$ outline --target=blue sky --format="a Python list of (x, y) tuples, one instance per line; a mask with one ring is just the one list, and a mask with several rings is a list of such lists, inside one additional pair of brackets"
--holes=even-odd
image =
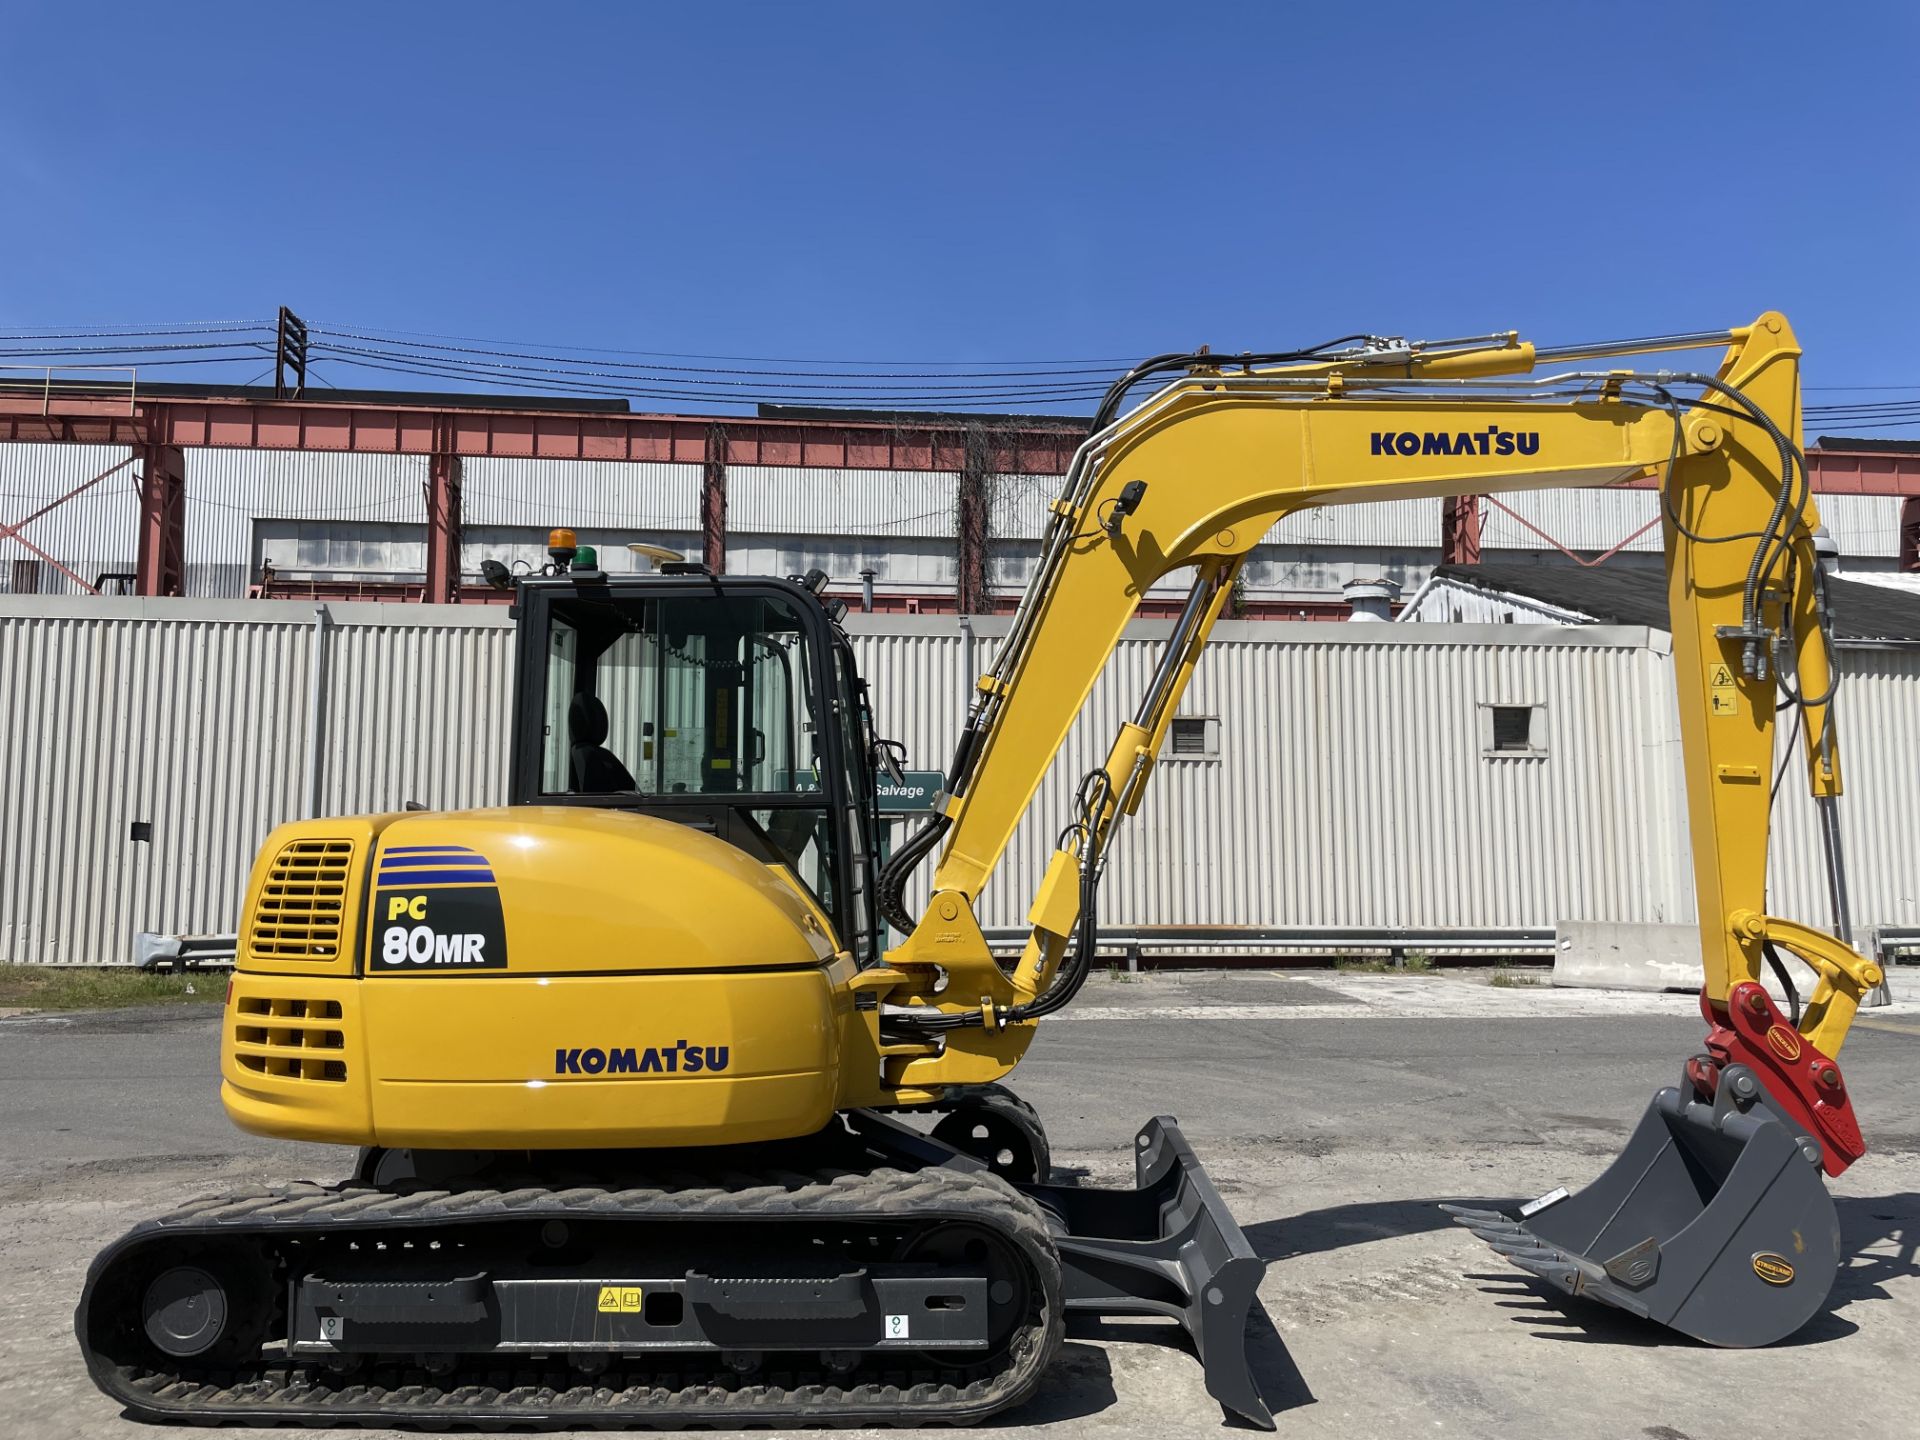
[(13, 1), (0, 58), (0, 327), (264, 317), (284, 302), (315, 322), (645, 350), (827, 359), (1005, 360), (1126, 357), (1206, 342), (1223, 351), (1317, 341), (1355, 329), (1435, 337), (1513, 327), (1548, 342), (1740, 323), (1765, 307), (1787, 310), (1808, 348), (1808, 384), (1918, 384), (1914, 62), (1920, 9), (1910, 4), (1461, 4), (1457, 5), (893, 4), (74, 6)]

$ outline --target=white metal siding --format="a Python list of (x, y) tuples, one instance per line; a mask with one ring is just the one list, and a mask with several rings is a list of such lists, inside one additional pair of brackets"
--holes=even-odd
[[(1920, 925), (1920, 702), (1920, 650), (1844, 645), (1838, 650), (1843, 684), (1836, 698), (1844, 793), (1839, 809), (1855, 925)], [(1805, 789), (1804, 749), (1797, 749), (1780, 788), (1775, 811), (1779, 837), (1772, 851), (1770, 909), (1826, 928), (1831, 919), (1816, 807)]]
[(1403, 500), (1399, 501), (1371, 501), (1324, 506), (1286, 516), (1265, 537), (1268, 543), (1290, 545), (1339, 545), (1411, 548), (1431, 548), (1440, 545), (1442, 504), (1437, 500)]
[(261, 557), (282, 562), (273, 544), (257, 555), (254, 540), (255, 520), (269, 518), (332, 522), (344, 529), (370, 522), (424, 526), (427, 462), (421, 457), (274, 451), (191, 449), (185, 451), (187, 591), (195, 597), (238, 597), (244, 595)]
[[(1223, 623), (1180, 713), (1220, 719), (1217, 759), (1163, 758), (1140, 814), (1120, 833), (1102, 902), (1109, 923), (1546, 926), (1563, 919), (1689, 922), (1693, 913), (1670, 664), (1658, 635), (1607, 627), (1358, 627)], [(313, 604), (13, 598), (0, 601), (0, 960), (124, 963), (135, 931), (231, 930), (251, 854), (270, 827), (304, 810)], [(476, 607), (330, 606), (322, 795), (327, 813), (493, 804), (503, 800), (513, 642), (505, 614)], [(1858, 924), (1920, 924), (1914, 820), (1920, 801), (1920, 651), (1844, 647), (1845, 830)], [(987, 664), (1005, 622), (983, 621), (971, 668), (955, 622), (854, 618), (855, 640), (884, 734), (906, 741), (913, 767), (944, 769), (976, 671)], [(984, 924), (1020, 924), (1080, 775), (1099, 761), (1145, 684), (1165, 626), (1136, 626), (1071, 734), (981, 907)], [(1782, 791), (1772, 907), (1822, 926), (1829, 914), (1811, 808), (1792, 775)], [(1485, 703), (1542, 705), (1545, 759), (1483, 757), (1478, 708)], [(152, 845), (127, 838), (134, 820), (154, 823)]]
[(1842, 557), (1897, 559), (1899, 552), (1899, 530), (1903, 501), (1901, 497), (1840, 494), (1822, 494), (1815, 497), (1821, 519), (1835, 538)]
[(951, 537), (956, 533), (957, 477), (956, 473), (732, 465), (727, 470), (728, 534), (757, 535)]
[(702, 468), (698, 464), (536, 460), (469, 456), (462, 461), (462, 523), (575, 529), (583, 543), (596, 544), (650, 540), (652, 531), (698, 531)]
[[(1162, 759), (1140, 813), (1121, 833), (1103, 892), (1103, 918), (1115, 924), (1544, 925), (1571, 918), (1676, 919), (1685, 866), (1648, 867), (1644, 839), (1661, 828), (1661, 797), (1640, 784), (1639, 726), (1666, 660), (1636, 645), (1531, 645), (1521, 636), (1438, 644), (1357, 644), (1332, 626), (1226, 625), (1203, 659), (1181, 713), (1221, 718), (1218, 760)], [(1020, 924), (1082, 774), (1099, 763), (1148, 682), (1158, 641), (1125, 640), (1051, 769), (980, 910), (985, 925)], [(943, 767), (964, 706), (957, 636), (933, 662), (923, 639), (910, 653), (873, 640), (864, 659), (876, 697), (905, 692), (919, 704), (888, 716), (918, 768)], [(1481, 759), (1477, 707), (1482, 701), (1544, 704), (1550, 755), (1545, 760)], [(992, 645), (983, 639), (976, 664), (986, 665)]]
[[(136, 929), (199, 933), (232, 930), (247, 868), (268, 827), (297, 811), (306, 735), (307, 650), (291, 626), (149, 619), (133, 602), (83, 602), (102, 607), (100, 618), (31, 616), (17, 600), (0, 613), (0, 874), (0, 959), (57, 963), (126, 963)], [(143, 819), (153, 825), (153, 843), (131, 841), (130, 826)]]
[[(951, 589), (956, 504), (955, 473), (735, 465), (728, 469), (732, 569), (781, 568), (781, 556), (806, 557), (848, 582), (872, 567), (880, 583), (910, 590)], [(187, 449), (187, 593), (197, 596), (241, 596), (261, 559), (254, 522), (262, 518), (327, 522), (343, 541), (359, 526), (424, 524), (424, 457)], [(561, 461), (468, 457), (463, 460), (463, 523), (472, 527), (575, 528), (584, 542), (612, 548), (631, 540), (673, 543), (698, 530), (701, 467), (696, 464)], [(1249, 591), (1262, 597), (1334, 593), (1346, 579), (1382, 573), (1415, 584), (1440, 540), (1440, 502), (1419, 500), (1329, 506), (1287, 517), (1267, 536), (1246, 572)], [(85, 578), (133, 569), (137, 512), (134, 466), (130, 466), (35, 521), (26, 535)], [(1655, 516), (1658, 498), (1652, 490), (1582, 489), (1516, 493), (1501, 500), (1554, 540), (1583, 553), (1611, 548)], [(0, 521), (21, 517), (130, 455), (118, 446), (0, 445)], [(997, 586), (1017, 591), (1061, 478), (998, 474), (986, 480)], [(1824, 494), (1818, 503), (1845, 556), (1885, 561), (1898, 554), (1899, 497)], [(1482, 541), (1489, 550), (1542, 551), (1550, 544), (1507, 513), (1486, 505)], [(35, 558), (10, 537), (0, 540), (0, 593), (13, 588), (13, 560)], [(43, 562), (34, 573), (42, 593), (72, 593), (72, 583)], [(1658, 551), (1657, 528), (1632, 542), (1632, 551)], [(266, 556), (286, 565), (284, 540), (267, 547)], [(413, 574), (414, 561), (393, 568)]]
[[(134, 568), (138, 506), (135, 464), (128, 464), (79, 495), (60, 504), (22, 528), (22, 535), (90, 584), (103, 572), (128, 572)], [(12, 525), (132, 456), (126, 447), (51, 444), (0, 444), (0, 522)], [(20, 586), (23, 593), (74, 594), (85, 593), (11, 535), (0, 539), (0, 593), (14, 591), (15, 561), (34, 563), (37, 593)]]
[[(1564, 547), (1584, 553), (1611, 550), (1659, 517), (1658, 493), (1652, 489), (1552, 489), (1501, 495), (1498, 500)], [(1901, 497), (1822, 494), (1816, 497), (1821, 519), (1834, 536), (1844, 557), (1897, 558)], [(1486, 549), (1540, 550), (1552, 547), (1515, 518), (1490, 503), (1483, 504), (1482, 543)], [(1664, 543), (1657, 524), (1624, 546), (1627, 551), (1658, 553)], [(1433, 539), (1425, 543), (1438, 545), (1437, 528)]]
[[(331, 632), (328, 659), (323, 813), (359, 813), (398, 810), (411, 800), (436, 811), (504, 804), (512, 693), (513, 631), (504, 624), (479, 628), (449, 616), (445, 622), (412, 626), (346, 623)], [(418, 607), (432, 614), (455, 607)]]

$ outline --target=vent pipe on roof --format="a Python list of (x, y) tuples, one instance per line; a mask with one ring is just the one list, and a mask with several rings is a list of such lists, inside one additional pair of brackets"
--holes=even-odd
[(1400, 592), (1399, 584), (1387, 578), (1349, 580), (1343, 587), (1343, 594), (1351, 608), (1350, 620), (1356, 622), (1384, 622), (1393, 620), (1392, 607)]

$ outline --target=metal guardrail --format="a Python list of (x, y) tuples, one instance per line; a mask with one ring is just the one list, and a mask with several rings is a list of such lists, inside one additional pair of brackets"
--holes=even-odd
[(147, 970), (192, 969), (213, 966), (233, 966), (237, 956), (238, 935), (199, 935), (177, 936), (138, 931), (134, 946), (136, 967)]
[(1897, 956), (1903, 955), (1912, 960), (1920, 961), (1920, 927), (1878, 926), (1872, 932), (1874, 949), (1885, 962), (1894, 962)]
[[(1404, 964), (1409, 953), (1430, 952), (1487, 955), (1552, 957), (1557, 940), (1554, 928), (1510, 927), (1416, 928), (1404, 927), (1188, 926), (1118, 926), (1101, 928), (1098, 952), (1123, 957), (1129, 971), (1136, 971), (1144, 954), (1162, 949), (1270, 947), (1339, 956), (1357, 953), (1384, 953), (1395, 966)], [(1032, 933), (1027, 927), (988, 927), (982, 932), (993, 950), (1019, 950)]]

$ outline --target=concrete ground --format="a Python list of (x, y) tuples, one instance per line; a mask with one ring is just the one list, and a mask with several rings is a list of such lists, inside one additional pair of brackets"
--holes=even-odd
[[(1920, 1264), (1920, 1120), (1910, 1108), (1920, 1074), (1920, 1009), (1909, 1003), (1866, 1014), (1847, 1048), (1848, 1075), (1873, 1153), (1835, 1184), (1847, 1259), (1826, 1310), (1791, 1341), (1766, 1351), (1715, 1351), (1597, 1306), (1562, 1307), (1435, 1210), (1440, 1199), (1508, 1200), (1591, 1179), (1622, 1143), (1654, 1088), (1672, 1081), (1702, 1032), (1688, 997), (1490, 988), (1465, 978), (1233, 972), (1094, 979), (1076, 1007), (1048, 1023), (1014, 1080), (1046, 1116), (1058, 1161), (1098, 1183), (1126, 1181), (1133, 1130), (1156, 1111), (1176, 1114), (1269, 1267), (1252, 1351), (1284, 1436), (1354, 1439), (1434, 1433), (1533, 1440), (1732, 1440), (1772, 1423), (1815, 1425), (1828, 1440), (1910, 1434), (1920, 1406)], [(247, 1138), (225, 1124), (213, 1087), (217, 1010), (192, 1008), (0, 1019), (0, 1432), (25, 1439), (142, 1435), (87, 1381), (71, 1335), (71, 1314), (90, 1255), (139, 1218), (213, 1189), (345, 1171), (346, 1152)], [(1224, 1427), (1193, 1357), (1157, 1327), (1074, 1328), (1054, 1378), (1031, 1405), (996, 1423), (1056, 1437), (1214, 1435)]]

